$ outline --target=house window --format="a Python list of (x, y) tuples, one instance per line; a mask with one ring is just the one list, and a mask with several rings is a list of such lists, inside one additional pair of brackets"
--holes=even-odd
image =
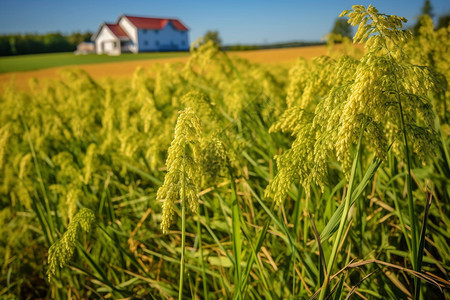
[(148, 45), (148, 41), (144, 41), (144, 45), (147, 46)]
[(156, 35), (159, 31), (158, 30), (154, 30), (154, 32)]
[(144, 35), (145, 34), (147, 33), (147, 29), (143, 29), (142, 31)]

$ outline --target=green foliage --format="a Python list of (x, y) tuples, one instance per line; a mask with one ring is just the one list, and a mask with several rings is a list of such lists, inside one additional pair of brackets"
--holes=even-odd
[(214, 31), (210, 30), (206, 32), (203, 37), (204, 43), (206, 43), (209, 41), (211, 41), (216, 45), (220, 47), (222, 45), (222, 41), (219, 35), (219, 33), (218, 31)]
[(450, 25), (450, 14), (446, 14), (439, 17), (437, 27), (436, 25), (436, 30), (438, 30), (442, 28), (448, 28)]
[(433, 13), (433, 8), (430, 0), (425, 0), (424, 4), (421, 10), (422, 15), (427, 15), (432, 18), (433, 18), (434, 14)]
[(232, 45), (229, 50), (234, 51), (244, 51), (255, 50), (259, 49), (257, 46), (253, 45), (241, 45), (237, 44), (239, 45)]
[(18, 34), (8, 35), (0, 35), (0, 56), (20, 55), (40, 53), (63, 52), (74, 51), (79, 43), (83, 41), (89, 41), (92, 34), (91, 32), (79, 33), (81, 32), (76, 32), (69, 35), (64, 35), (60, 33), (50, 33), (42, 35), (30, 34), (16, 35)]
[(431, 4), (430, 0), (425, 0), (423, 7), (421, 9), (421, 13), (418, 18), (418, 20), (414, 26), (413, 25), (412, 31), (415, 37), (421, 34), (420, 31), (420, 27), (423, 25), (424, 21), (427, 17), (432, 19), (434, 16), (433, 12), (433, 8)]
[(349, 24), (346, 19), (342, 18), (338, 18), (335, 22), (333, 27), (331, 31), (331, 34), (340, 35), (343, 37), (347, 37), (350, 38), (353, 36), (353, 32), (352, 28)]

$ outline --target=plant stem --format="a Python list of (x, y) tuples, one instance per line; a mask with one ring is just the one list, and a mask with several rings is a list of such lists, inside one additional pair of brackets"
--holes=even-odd
[[(403, 135), (407, 168), (407, 176), (406, 181), (407, 187), (408, 207), (410, 220), (412, 241), (412, 245), (413, 257), (415, 257), (417, 253), (417, 229), (415, 216), (414, 211), (415, 213), (415, 202), (413, 201), (412, 190), (412, 186), (411, 165), (410, 156), (406, 130), (404, 118), (400, 96), (397, 93), (399, 104), (400, 113), (401, 119), (401, 123)], [(417, 268), (416, 261), (417, 263), (417, 258), (415, 258), (412, 263), (415, 270)]]
[(202, 235), (200, 221), (200, 213), (197, 213), (197, 231), (199, 242), (199, 248), (200, 254), (199, 259), (202, 269), (203, 290), (203, 295), (204, 299), (208, 300), (209, 299), (207, 285), (207, 281), (205, 267), (203, 251), (202, 239)]
[(231, 197), (232, 219), (232, 234), (233, 248), (235, 263), (235, 291), (238, 299), (242, 299), (240, 283), (241, 283), (241, 273), (242, 273), (240, 264), (241, 262), (241, 232), (240, 211), (236, 186), (233, 174), (232, 174), (230, 162), (228, 160), (228, 169), (230, 177), (232, 190)]
[[(411, 253), (411, 244), (408, 235), (403, 217), (403, 215), (401, 211), (400, 205), (398, 201), (397, 189), (395, 185), (395, 181), (393, 179), (392, 181), (392, 190), (396, 212), (398, 216), (403, 233), (410, 253)], [(395, 168), (394, 163), (395, 159), (392, 152), (389, 152), (389, 156), (390, 174), (391, 177), (394, 178)]]
[(327, 270), (321, 290), (319, 300), (324, 300), (329, 282), (330, 274), (332, 271), (337, 254), (338, 249), (342, 238), (343, 232), (348, 215), (351, 205), (351, 198), (353, 191), (353, 189), (358, 162), (360, 158), (361, 153), (361, 149), (362, 139), (365, 127), (363, 124), (358, 141), (356, 157), (354, 158), (349, 183), (349, 187), (345, 199), (343, 212), (332, 250), (327, 266)]
[[(407, 189), (408, 207), (410, 222), (411, 230), (412, 264), (413, 268), (416, 272), (420, 272), (421, 267), (418, 263), (417, 238), (417, 228), (415, 216), (415, 203), (413, 199), (412, 190), (411, 162), (406, 129), (401, 99), (399, 92), (398, 82), (395, 67), (391, 61), (391, 65), (393, 68), (393, 73), (395, 81), (396, 88), (396, 92), (399, 108), (401, 123), (401, 128), (403, 136), (405, 157), (406, 158), (407, 170), (406, 181)], [(420, 280), (416, 277), (414, 277), (414, 284), (415, 290), (420, 289)]]
[[(404, 147), (404, 152), (406, 160), (407, 168), (406, 182), (407, 188), (408, 208), (410, 221), (411, 231), (411, 261), (413, 268), (416, 272), (421, 272), (421, 267), (418, 263), (418, 256), (417, 235), (418, 237), (415, 215), (415, 203), (413, 199), (412, 190), (412, 184), (411, 165), (409, 149), (406, 129), (400, 94), (400, 90), (397, 76), (395, 63), (395, 59), (392, 55), (390, 50), (385, 41), (384, 42), (384, 46), (386, 50), (389, 55), (389, 63), (392, 69), (391, 72), (393, 74), (395, 85), (395, 90), (399, 108), (401, 124), (401, 128), (403, 137)], [(416, 277), (414, 277), (414, 284), (415, 290), (420, 289), (420, 280)], [(381, 31), (379, 31), (381, 36), (382, 36)]]
[(185, 165), (183, 164), (182, 178), (181, 205), (182, 210), (181, 214), (182, 220), (182, 226), (181, 230), (182, 234), (181, 247), (180, 270), (179, 292), (179, 296), (178, 299), (180, 300), (182, 299), (183, 289), (184, 274), (185, 260), (185, 229), (186, 223), (185, 225), (186, 213), (186, 197), (185, 192), (186, 184), (185, 175), (186, 177), (185, 170)]
[[(49, 246), (54, 243), (55, 227), (53, 223), (52, 212), (50, 207), (50, 203), (44, 183), (44, 180), (41, 174), (40, 168), (37, 156), (35, 151), (34, 146), (31, 140), (31, 136), (28, 127), (25, 122), (21, 119), (23, 125), (27, 134), (28, 141), (32, 155), (38, 178), (39, 184), (44, 200), (44, 208), (48, 217), (42, 220), (48, 224), (47, 238), (49, 242)], [(41, 216), (40, 211), (37, 211), (37, 214)], [(37, 203), (36, 206), (37, 208)]]

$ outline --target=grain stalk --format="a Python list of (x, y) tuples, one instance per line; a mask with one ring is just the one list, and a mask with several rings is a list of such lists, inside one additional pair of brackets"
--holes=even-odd
[[(386, 39), (384, 38), (381, 30), (375, 25), (383, 40), (383, 45), (388, 54), (390, 59), (388, 60), (393, 74), (395, 86), (395, 92), (399, 109), (401, 128), (404, 146), (404, 153), (406, 161), (407, 170), (406, 179), (408, 206), (408, 210), (411, 228), (411, 248), (412, 266), (415, 271), (420, 272), (421, 266), (419, 266), (419, 262), (417, 240), (418, 233), (417, 232), (417, 220), (415, 217), (415, 204), (412, 193), (412, 186), (411, 163), (410, 153), (403, 109), (399, 86), (398, 82), (396, 66), (394, 64), (395, 60), (389, 48), (386, 43)], [(416, 277), (414, 277), (414, 282), (415, 292), (420, 291), (420, 280)]]
[(209, 299), (207, 284), (206, 270), (204, 260), (204, 256), (202, 240), (202, 235), (200, 219), (200, 215), (198, 212), (197, 217), (197, 233), (199, 240), (199, 249), (200, 253), (199, 260), (201, 267), (202, 278), (203, 284), (202, 283), (203, 289), (203, 298), (207, 300)]
[(198, 161), (200, 132), (201, 132), (200, 121), (192, 108), (187, 108), (183, 111), (181, 111), (175, 128), (175, 136), (168, 151), (168, 155), (166, 163), (168, 171), (165, 177), (163, 185), (158, 189), (157, 196), (157, 200), (164, 200), (163, 205), (163, 213), (161, 227), (163, 233), (168, 233), (169, 228), (173, 220), (175, 208), (175, 202), (181, 199), (181, 250), (178, 299), (182, 299), (183, 293), (184, 274), (185, 264), (185, 258), (186, 220), (186, 206), (189, 206), (193, 213), (197, 213), (199, 200), (198, 198), (196, 182), (197, 182), (200, 168)]
[(182, 179), (181, 200), (181, 218), (182, 222), (181, 233), (181, 246), (180, 269), (179, 290), (179, 294), (178, 299), (180, 300), (182, 299), (184, 278), (185, 260), (185, 247), (186, 225), (186, 196), (185, 192), (186, 188), (186, 179), (185, 164), (183, 164), (182, 172), (182, 176), (181, 181)]
[[(426, 98), (430, 92), (438, 92), (442, 89), (442, 85), (437, 75), (427, 68), (409, 64), (399, 64), (405, 57), (401, 46), (411, 38), (411, 32), (401, 30), (406, 19), (392, 15), (380, 14), (377, 9), (371, 5), (367, 8), (360, 5), (354, 5), (351, 10), (344, 11), (340, 16), (349, 15), (349, 24), (360, 25), (354, 39), (356, 43), (365, 41), (369, 52), (366, 56), (365, 64), (377, 75), (372, 77), (366, 77), (369, 82), (375, 84), (374, 79), (379, 82), (381, 88), (378, 95), (370, 95), (380, 103), (384, 103), (398, 108), (398, 114), (394, 113), (389, 121), (394, 129), (400, 124), (401, 139), (392, 134), (390, 139), (397, 140), (399, 144), (403, 144), (403, 154), (406, 161), (406, 182), (408, 209), (411, 228), (411, 241), (410, 245), (411, 261), (414, 271), (420, 272), (423, 253), (419, 253), (417, 242), (418, 234), (417, 225), (418, 221), (415, 215), (415, 204), (412, 191), (412, 167), (410, 143), (423, 162), (427, 156), (434, 153), (436, 134), (433, 128), (435, 116)], [(420, 295), (420, 280), (415, 276), (414, 281), (414, 287), (416, 295)], [(406, 234), (401, 212), (399, 216), (404, 233)], [(395, 206), (399, 212), (399, 204), (394, 194)], [(411, 135), (411, 142), (408, 136), (408, 130)], [(393, 95), (396, 99), (391, 99), (389, 95)], [(394, 119), (395, 116), (399, 117), (400, 121)], [(374, 87), (373, 92), (378, 90)], [(394, 133), (399, 131), (395, 129)]]
[(241, 272), (242, 274), (241, 265), (241, 236), (241, 226), (240, 221), (241, 215), (235, 181), (234, 177), (232, 173), (230, 162), (228, 160), (228, 168), (229, 174), (231, 181), (232, 193), (231, 197), (232, 217), (232, 230), (233, 250), (235, 262), (235, 274), (234, 278), (235, 282), (235, 292), (237, 296), (237, 299), (242, 299), (240, 286), (241, 282)]
[[(404, 149), (407, 167), (406, 181), (407, 187), (408, 209), (410, 221), (411, 229), (411, 235), (412, 261), (413, 269), (418, 272), (420, 272), (421, 268), (419, 264), (418, 250), (417, 245), (417, 220), (415, 217), (415, 203), (413, 199), (412, 188), (411, 162), (410, 158), (410, 154), (406, 129), (401, 99), (398, 88), (398, 84), (397, 77), (394, 70), (394, 76), (396, 85), (397, 93), (397, 98), (399, 107), (401, 123), (401, 128), (403, 136), (404, 145)], [(415, 292), (420, 292), (420, 281), (416, 276), (414, 279)]]
[(354, 159), (351, 171), (348, 190), (345, 198), (343, 214), (342, 214), (337, 233), (334, 240), (332, 251), (327, 264), (327, 271), (324, 279), (319, 297), (319, 300), (325, 299), (326, 292), (329, 284), (330, 275), (332, 271), (337, 255), (338, 248), (342, 241), (342, 236), (343, 232), (348, 216), (349, 211), (352, 204), (351, 201), (356, 173), (358, 163), (360, 159), (361, 153), (361, 147), (364, 130), (365, 126), (363, 126), (361, 130), (357, 146), (356, 152), (356, 156)]

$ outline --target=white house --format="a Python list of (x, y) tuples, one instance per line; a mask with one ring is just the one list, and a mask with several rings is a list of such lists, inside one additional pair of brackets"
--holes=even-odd
[(103, 23), (97, 32), (92, 36), (91, 40), (94, 41), (97, 54), (103, 54), (118, 55), (123, 52), (131, 52), (133, 53), (155, 51), (185, 51), (189, 50), (188, 28), (182, 22), (177, 19), (141, 17), (121, 15), (115, 24)]

